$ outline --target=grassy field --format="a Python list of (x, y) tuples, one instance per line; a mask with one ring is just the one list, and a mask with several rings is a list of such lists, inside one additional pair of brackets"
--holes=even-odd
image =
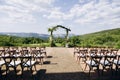
[[(48, 43), (41, 43), (39, 44), (22, 44), (22, 46), (28, 46), (33, 47), (40, 46), (43, 47), (41, 46), (49, 47), (51, 45)], [(56, 46), (59, 47), (63, 47), (63, 45), (59, 43), (55, 43)]]

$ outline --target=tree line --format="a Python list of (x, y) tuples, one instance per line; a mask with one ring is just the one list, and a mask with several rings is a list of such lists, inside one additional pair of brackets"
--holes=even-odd
[[(120, 28), (116, 29), (115, 29), (103, 31), (89, 34), (81, 35), (77, 36), (73, 36), (68, 39), (68, 46), (71, 47), (81, 46), (82, 47), (109, 47), (120, 48)], [(45, 39), (45, 40), (39, 38), (29, 37), (18, 37), (14, 36), (0, 35), (0, 46), (22, 46), (28, 44), (43, 44), (43, 46), (51, 46), (50, 42), (49, 44), (49, 39)], [(53, 46), (58, 46), (57, 44), (59, 43), (60, 44), (59, 46), (64, 46), (65, 46), (66, 42), (66, 38), (62, 38), (60, 37), (54, 38), (54, 37), (53, 35), (54, 40), (53, 42), (55, 45)]]
[(76, 46), (91, 47), (109, 47), (120, 48), (120, 28), (117, 29), (107, 30), (99, 32), (88, 34), (83, 35), (79, 36), (74, 36), (69, 39), (70, 41), (70, 46)]
[(46, 42), (46, 40), (40, 39), (41, 38), (27, 37), (22, 37), (10, 36), (4, 35), (0, 35), (0, 46), (22, 46), (24, 44), (38, 44)]

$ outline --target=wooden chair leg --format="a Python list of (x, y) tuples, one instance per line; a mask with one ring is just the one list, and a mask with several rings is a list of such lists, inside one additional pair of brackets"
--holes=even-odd
[(73, 57), (75, 57), (75, 53), (74, 51)]
[(47, 58), (47, 55), (45, 51), (45, 58)]
[(6, 77), (8, 77), (8, 73), (7, 75), (9, 68), (10, 67), (6, 67)]
[(112, 66), (110, 66), (111, 72), (112, 77), (113, 75), (113, 71)]
[(15, 66), (14, 68), (16, 76), (17, 75), (17, 71)]
[(42, 56), (41, 60), (41, 64), (43, 64), (44, 61)]
[(24, 68), (22, 67), (21, 77), (23, 78), (23, 74)]
[(34, 80), (34, 75), (33, 74), (32, 67), (30, 67), (31, 76), (33, 80)]
[(36, 66), (37, 65), (34, 65), (35, 71), (37, 71)]
[(0, 78), (2, 78), (2, 74), (1, 67), (0, 68)]
[(84, 70), (85, 72), (87, 65), (86, 63)]
[(30, 67), (30, 69), (31, 75), (33, 72), (32, 71), (32, 67)]
[(100, 76), (99, 67), (98, 65), (97, 69), (98, 73), (98, 78)]
[(16, 80), (17, 80), (17, 72), (16, 67), (14, 67), (16, 78)]
[(79, 58), (79, 57), (77, 55), (76, 60), (77, 63)]
[(116, 64), (116, 72), (115, 70), (116, 76), (118, 71), (118, 66)]
[(90, 76), (91, 66), (90, 68), (89, 66), (89, 78)]
[(104, 67), (103, 67), (102, 71), (102, 75), (103, 75)]
[(79, 55), (78, 60), (78, 65), (80, 62), (81, 57)]

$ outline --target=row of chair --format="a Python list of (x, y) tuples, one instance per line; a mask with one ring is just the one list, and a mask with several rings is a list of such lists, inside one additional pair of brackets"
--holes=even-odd
[[(30, 70), (32, 74), (32, 71), (33, 65), (36, 71), (36, 67), (35, 64), (36, 66), (36, 61), (32, 60), (32, 57), (30, 56), (22, 57), (24, 56), (19, 57), (9, 56), (5, 57), (1, 57), (1, 59), (4, 59), (0, 61), (0, 63), (2, 63), (0, 66), (3, 67), (1, 66), (5, 65), (6, 72), (6, 76), (10, 70), (10, 68), (13, 68), (17, 76), (17, 67), (20, 65), (21, 66), (22, 74), (23, 75), (24, 68), (30, 69)], [(18, 60), (18, 58), (19, 58), (19, 59)], [(2, 73), (1, 74), (2, 76)]]
[(44, 55), (46, 57), (47, 56), (45, 47), (40, 48), (42, 47), (1, 47), (0, 50), (0, 56), (16, 56), (16, 57), (20, 55), (25, 56), (26, 56), (30, 55), (35, 57), (39, 56), (39, 57)]
[(107, 68), (105, 67), (109, 67), (111, 70), (112, 72), (114, 64), (115, 66), (116, 74), (120, 65), (120, 54), (118, 54), (118, 49), (108, 49), (110, 48), (107, 49), (103, 48), (105, 49), (101, 48), (89, 48), (91, 49), (87, 48), (74, 48), (74, 54), (73, 55), (77, 57), (77, 60), (79, 63), (82, 58), (84, 60), (81, 60), (85, 63), (85, 67), (84, 70), (86, 70), (86, 67), (89, 66), (89, 74), (90, 76), (90, 72), (95, 66), (97, 68), (98, 74), (99, 75), (100, 74), (99, 71), (100, 66), (102, 66), (102, 74), (103, 76), (103, 71)]
[[(33, 47), (35, 48), (31, 47), (32, 48), (23, 47), (19, 48), (13, 47), (5, 48), (7, 47), (3, 47), (1, 48), (0, 49), (0, 73), (2, 77), (2, 73), (1, 71), (3, 66), (5, 65), (6, 75), (7, 75), (10, 70), (10, 68), (13, 68), (16, 74), (17, 72), (17, 68), (20, 64), (21, 68), (22, 74), (23, 75), (24, 68), (26, 68), (30, 70), (30, 72), (32, 72), (32, 68), (34, 67), (36, 72), (36, 63), (38, 62), (42, 64), (43, 62), (43, 58), (46, 57), (47, 57), (46, 50), (45, 48), (40, 48), (36, 47), (38, 48)], [(39, 58), (39, 62), (38, 60)]]

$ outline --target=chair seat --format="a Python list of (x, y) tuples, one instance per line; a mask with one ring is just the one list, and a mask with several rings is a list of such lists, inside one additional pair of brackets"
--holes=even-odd
[(31, 54), (27, 54), (23, 55), (26, 57), (33, 56)]
[(20, 54), (16, 54), (12, 56), (17, 57), (22, 56)]
[(46, 53), (46, 51), (41, 51), (41, 53)]
[(87, 57), (85, 55), (81, 54), (80, 57), (83, 57), (81, 58)]
[(97, 56), (104, 56), (104, 54), (97, 54)]
[(83, 54), (77, 54), (77, 56), (81, 57), (85, 57), (85, 55)]
[(2, 54), (1, 56), (8, 57), (10, 55), (8, 54), (4, 54), (6, 55)]
[(106, 61), (102, 60), (100, 62), (101, 64), (106, 66), (106, 65), (110, 66), (111, 65), (109, 61), (105, 60)]
[(20, 64), (22, 62), (20, 61), (15, 61), (15, 64), (14, 61), (13, 61), (8, 65), (11, 66), (16, 66)]
[(95, 56), (95, 54), (93, 53), (89, 54), (86, 55), (90, 56)]
[(39, 54), (35, 57), (43, 57), (43, 55)]
[(36, 62), (37, 61), (32, 61), (30, 62), (29, 60), (28, 62), (23, 64), (23, 66), (30, 66), (35, 64)]
[(111, 53), (107, 54), (107, 56), (112, 57), (117, 56), (114, 54), (109, 54)]
[(4, 61), (0, 61), (0, 66), (4, 64), (6, 62)]
[(116, 65), (120, 65), (120, 61), (116, 60), (115, 60), (112, 62)]
[(92, 61), (91, 63), (91, 59), (90, 61), (86, 61), (87, 64), (93, 66), (98, 66), (98, 64), (94, 63), (96, 62), (92, 60)]

